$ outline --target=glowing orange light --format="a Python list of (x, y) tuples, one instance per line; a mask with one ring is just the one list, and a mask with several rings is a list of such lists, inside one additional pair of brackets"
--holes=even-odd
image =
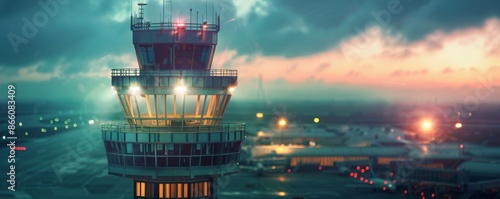
[(422, 125), (422, 129), (426, 131), (431, 130), (432, 126), (432, 122), (429, 120), (424, 120), (421, 125)]
[(285, 118), (281, 118), (280, 120), (279, 118), (278, 124), (280, 127), (284, 127), (287, 123), (286, 119)]

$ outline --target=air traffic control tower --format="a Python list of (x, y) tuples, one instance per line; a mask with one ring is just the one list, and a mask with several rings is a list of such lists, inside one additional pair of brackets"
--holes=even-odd
[(139, 69), (112, 69), (112, 85), (122, 106), (127, 121), (124, 125), (102, 124), (102, 133), (108, 160), (108, 174), (132, 178), (134, 186), (134, 198), (218, 198), (219, 178), (239, 172), (238, 161), (242, 142), (245, 136), (245, 127), (243, 123), (222, 123), (224, 113), (237, 83), (237, 70), (218, 70), (210, 69), (217, 42), (220, 20), (220, 16), (214, 17), (213, 23), (202, 22), (198, 23), (170, 22), (151, 23), (143, 20), (145, 4), (139, 3), (139, 16), (131, 16), (131, 29), (133, 33), (133, 43), (139, 64)]

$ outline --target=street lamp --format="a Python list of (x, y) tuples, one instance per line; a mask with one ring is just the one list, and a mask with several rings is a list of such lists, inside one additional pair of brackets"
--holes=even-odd
[(461, 122), (457, 122), (456, 124), (455, 122), (455, 127), (457, 135), (459, 139), (458, 151), (459, 159), (460, 157), (461, 159), (463, 146), (462, 141), (462, 135), (461, 135), (459, 130), (463, 127), (463, 124)]
[(278, 121), (278, 128), (280, 129), (281, 133), (281, 144), (284, 144), (284, 129), (286, 126), (288, 122), (287, 122), (286, 118), (280, 118)]

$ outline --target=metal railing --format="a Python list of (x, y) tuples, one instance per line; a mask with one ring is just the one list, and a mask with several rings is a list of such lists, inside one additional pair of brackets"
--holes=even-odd
[(123, 69), (112, 69), (111, 74), (112, 78), (114, 76), (153, 76), (157, 77), (166, 76), (206, 76), (204, 77), (213, 76), (233, 76), (237, 78), (238, 74), (237, 70), (223, 69), (201, 70), (143, 70), (136, 68), (125, 68)]
[(145, 22), (141, 22), (141, 21), (136, 19), (136, 20), (132, 19), (131, 26), (131, 30), (135, 31), (136, 30), (177, 30), (181, 29), (188, 30), (194, 30), (215, 31), (219, 31), (219, 25), (214, 24), (200, 23), (183, 23), (161, 22), (157, 23)]
[(101, 131), (119, 132), (144, 133), (201, 133), (222, 132), (245, 131), (245, 123), (223, 123), (218, 125), (202, 126), (161, 126), (157, 127), (149, 126), (141, 126), (125, 124), (116, 124), (106, 123), (101, 125)]

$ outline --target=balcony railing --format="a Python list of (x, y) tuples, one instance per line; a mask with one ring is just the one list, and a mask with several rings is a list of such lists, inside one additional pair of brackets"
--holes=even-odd
[(136, 19), (132, 19), (131, 24), (131, 30), (135, 31), (138, 30), (177, 30), (181, 29), (188, 30), (193, 30), (214, 31), (219, 31), (219, 25), (215, 24), (197, 23), (181, 23), (163, 22), (157, 23), (145, 22), (141, 22), (141, 20)]
[(207, 77), (212, 76), (233, 76), (237, 78), (238, 74), (237, 70), (222, 69), (202, 70), (143, 70), (136, 68), (127, 68), (123, 69), (112, 69), (111, 74), (112, 78), (114, 76), (153, 76), (157, 77), (166, 76), (177, 76), (175, 77), (182, 76), (203, 76)]
[(106, 123), (101, 125), (101, 131), (120, 132), (143, 133), (201, 133), (224, 132), (245, 131), (245, 123), (223, 123), (218, 125), (204, 126), (162, 126), (158, 127), (142, 126), (137, 126), (126, 124), (116, 124)]

